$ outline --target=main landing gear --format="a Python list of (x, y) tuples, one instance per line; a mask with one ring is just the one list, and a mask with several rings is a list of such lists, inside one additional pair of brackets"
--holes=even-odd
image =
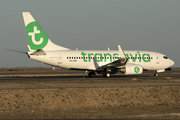
[[(89, 73), (88, 71), (88, 76), (91, 78), (95, 78), (96, 76), (96, 72), (92, 71), (90, 71)], [(103, 74), (104, 77), (107, 78), (111, 77), (111, 72), (109, 71), (104, 71)], [(102, 74), (102, 73), (101, 72), (101, 74)]]
[(88, 73), (88, 75), (91, 79), (92, 78), (96, 77), (96, 73), (93, 71), (92, 71)]
[(103, 73), (103, 75), (105, 78), (109, 78), (111, 75), (111, 73), (107, 71)]
[(105, 69), (104, 70), (103, 76), (106, 78), (109, 78), (111, 75), (111, 70)]

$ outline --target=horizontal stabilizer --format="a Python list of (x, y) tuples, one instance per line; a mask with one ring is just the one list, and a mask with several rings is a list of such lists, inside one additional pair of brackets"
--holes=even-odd
[(39, 49), (34, 52), (29, 55), (46, 55), (46, 53), (41, 49)]
[(4, 49), (10, 51), (17, 52), (25, 54), (27, 54), (27, 52), (23, 51), (16, 50), (6, 49)]

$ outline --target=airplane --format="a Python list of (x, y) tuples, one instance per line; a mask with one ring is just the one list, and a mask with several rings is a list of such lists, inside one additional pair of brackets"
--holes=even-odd
[(112, 74), (117, 74), (115, 73), (120, 72), (126, 75), (138, 75), (143, 73), (143, 71), (151, 70), (155, 70), (154, 77), (158, 76), (158, 73), (163, 72), (168, 68), (175, 64), (174, 63), (174, 62), (165, 55), (157, 52), (137, 50), (122, 50), (121, 46), (119, 44), (118, 46), (118, 50), (110, 50), (108, 47), (108, 50), (72, 50), (68, 48), (54, 44), (48, 37), (33, 17), (30, 12), (22, 12), (23, 17), (26, 30), (29, 42), (29, 45), (27, 45), (29, 50), (28, 52), (17, 51), (15, 52), (19, 52), (27, 54), (29, 58), (40, 62), (46, 64), (56, 67), (65, 68), (65, 69), (74, 70), (81, 70), (86, 71), (86, 72), (90, 78), (92, 78), (96, 77), (96, 74), (101, 74), (105, 77), (107, 78), (111, 77)]

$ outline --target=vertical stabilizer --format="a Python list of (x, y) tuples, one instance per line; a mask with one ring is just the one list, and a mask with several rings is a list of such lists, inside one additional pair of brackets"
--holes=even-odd
[(51, 41), (39, 25), (33, 17), (30, 12), (22, 12), (23, 18), (24, 18), (24, 22), (26, 29), (29, 42), (30, 49), (29, 47), (29, 49), (30, 51), (35, 50), (42, 49), (46, 51), (53, 50), (69, 50), (69, 49), (55, 44)]

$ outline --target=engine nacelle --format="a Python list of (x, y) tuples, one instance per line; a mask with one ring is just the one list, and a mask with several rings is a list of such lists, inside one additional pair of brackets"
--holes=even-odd
[(129, 75), (142, 74), (143, 72), (143, 67), (140, 65), (128, 65), (126, 66), (120, 70), (124, 75)]

